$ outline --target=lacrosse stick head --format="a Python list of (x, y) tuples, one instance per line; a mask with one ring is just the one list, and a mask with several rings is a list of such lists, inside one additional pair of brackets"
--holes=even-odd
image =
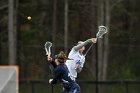
[(106, 32), (107, 34), (107, 27), (103, 26), (99, 26), (98, 28), (99, 30), (96, 35), (97, 38), (102, 38), (102, 37)]
[(50, 49), (52, 45), (52, 43), (48, 41), (45, 43), (45, 45), (46, 55), (50, 56), (51, 54), (51, 50)]

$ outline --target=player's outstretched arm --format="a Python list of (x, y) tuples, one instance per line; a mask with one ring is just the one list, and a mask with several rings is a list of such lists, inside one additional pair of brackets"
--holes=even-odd
[(74, 50), (77, 51), (83, 47), (84, 46), (85, 46), (90, 43), (96, 43), (97, 38), (96, 40), (96, 38), (93, 38), (89, 39), (81, 43), (76, 45), (75, 47), (74, 45)]

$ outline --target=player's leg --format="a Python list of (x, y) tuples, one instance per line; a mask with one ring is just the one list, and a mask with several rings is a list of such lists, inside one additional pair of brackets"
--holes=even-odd
[(76, 83), (74, 83), (69, 92), (70, 93), (80, 93), (80, 86)]
[(63, 91), (60, 93), (69, 93), (69, 90), (63, 87)]

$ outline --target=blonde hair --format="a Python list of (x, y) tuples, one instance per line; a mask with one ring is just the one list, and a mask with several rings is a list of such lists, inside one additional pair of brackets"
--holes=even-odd
[(59, 51), (61, 52), (57, 55), (56, 59), (57, 59), (59, 63), (65, 63), (67, 59), (67, 58), (66, 54), (62, 51)]

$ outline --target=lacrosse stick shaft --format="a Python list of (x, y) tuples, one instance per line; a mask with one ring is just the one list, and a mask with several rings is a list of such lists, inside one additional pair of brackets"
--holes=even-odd
[[(91, 48), (92, 48), (93, 44), (93, 42), (85, 53), (84, 55), (85, 57)], [(96, 44), (97, 42), (98, 37), (96, 40)]]
[[(49, 66), (50, 70), (51, 78), (53, 78), (53, 66), (52, 68), (51, 63)], [(53, 90), (54, 89), (53, 85), (51, 85), (51, 89), (52, 93), (54, 93)]]
[(91, 48), (92, 48), (93, 44), (91, 44), (91, 45), (88, 49), (84, 55), (85, 57)]
[[(50, 70), (51, 78), (53, 78), (53, 69), (54, 69), (52, 65), (50, 63), (49, 66)], [(52, 93), (54, 93), (53, 89), (54, 89), (53, 85), (51, 83), (51, 89)], [(50, 56), (49, 54), (48, 56)]]
[[(46, 54), (49, 58), (50, 57), (51, 53), (50, 47), (51, 49), (52, 43), (48, 41), (45, 43), (45, 46)], [(51, 63), (49, 66), (50, 70), (51, 78), (53, 78), (53, 66), (52, 68)], [(51, 87), (52, 93), (53, 93), (53, 85), (51, 85)]]

